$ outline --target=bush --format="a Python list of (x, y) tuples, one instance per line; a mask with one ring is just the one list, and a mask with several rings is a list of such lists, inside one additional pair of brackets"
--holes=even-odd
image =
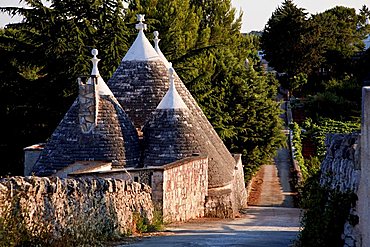
[(308, 100), (305, 105), (307, 115), (316, 120), (320, 117), (323, 117), (343, 121), (358, 119), (361, 114), (361, 90), (362, 84), (355, 78), (348, 75), (341, 79), (332, 79), (327, 81), (323, 81), (319, 91), (318, 91), (313, 95), (308, 97)]
[(305, 165), (305, 161), (302, 152), (302, 147), (301, 130), (298, 124), (297, 123), (293, 123), (291, 127), (291, 128), (293, 132), (293, 137), (292, 144), (294, 149), (293, 152), (295, 160), (297, 161), (299, 166), (301, 170), (303, 180), (305, 180), (306, 179), (308, 175), (308, 171), (306, 166)]
[(343, 241), (341, 238), (345, 221), (348, 220), (354, 225), (358, 223), (358, 221), (354, 215), (350, 215), (350, 209), (356, 204), (357, 196), (352, 192), (347, 192), (343, 193), (337, 190), (330, 189), (329, 187), (320, 185), (319, 180), (320, 175), (317, 173), (309, 178), (308, 178), (300, 194), (300, 206), (305, 210), (301, 222), (302, 229), (297, 240), (296, 245), (297, 247), (326, 246), (343, 246)]
[(141, 215), (140, 213), (136, 212), (133, 215), (134, 220), (133, 223), (133, 232), (138, 233), (152, 232), (159, 231), (163, 229), (163, 219), (161, 210), (155, 209), (153, 213), (153, 217), (152, 222), (149, 222), (149, 220)]
[(321, 160), (323, 159), (326, 153), (326, 148), (325, 143), (326, 135), (330, 133), (338, 133), (347, 134), (355, 132), (360, 131), (360, 123), (356, 121), (339, 121), (327, 118), (321, 118), (315, 123), (312, 119), (308, 118), (303, 124), (303, 126), (306, 130), (305, 136), (311, 136), (315, 143), (317, 148), (317, 157)]

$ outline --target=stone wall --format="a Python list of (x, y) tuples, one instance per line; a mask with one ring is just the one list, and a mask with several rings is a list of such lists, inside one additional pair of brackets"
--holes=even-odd
[[(351, 191), (357, 194), (360, 181), (361, 170), (360, 159), (360, 135), (355, 133), (353, 134), (331, 134), (327, 135), (325, 142), (327, 149), (326, 156), (321, 165), (321, 173), (320, 182), (322, 186), (328, 186), (332, 189), (336, 189), (342, 192), (346, 192)], [(354, 226), (347, 221), (344, 226), (342, 237), (345, 247), (352, 247), (361, 246), (361, 240), (360, 231), (358, 225)], [(356, 208), (352, 208), (350, 214), (353, 215), (357, 215)], [(362, 220), (360, 215), (360, 222)]]
[(232, 184), (225, 186), (221, 188), (217, 188), (209, 189), (208, 191), (208, 195), (206, 199), (205, 210), (205, 216), (207, 217), (224, 218), (234, 218), (237, 212), (235, 207), (234, 199), (235, 201), (235, 196), (233, 193), (232, 188)]
[(370, 215), (369, 211), (370, 207), (370, 123), (370, 87), (364, 87), (362, 91), (362, 115), (361, 138), (361, 177), (358, 194), (359, 201), (358, 202), (358, 212), (360, 220), (359, 223), (359, 227), (361, 232), (362, 242), (362, 246), (365, 247), (370, 246), (370, 232), (369, 228), (370, 224)]
[[(204, 216), (204, 208), (208, 185), (208, 158), (201, 158), (191, 159), (189, 160), (185, 159), (165, 166), (163, 173), (163, 216), (164, 222), (186, 221), (190, 219), (198, 218)], [(158, 181), (160, 184), (160, 175), (155, 173), (153, 175), (158, 177)]]
[(157, 166), (141, 168), (118, 169), (110, 171), (102, 171), (93, 173), (79, 174), (75, 174), (76, 177), (95, 177), (110, 178), (135, 181), (149, 185), (152, 189), (152, 196), (153, 202), (163, 213), (163, 218), (166, 223), (178, 221), (186, 221), (204, 216), (204, 208), (208, 185), (208, 160), (207, 156), (193, 156), (162, 166)]
[(12, 177), (0, 180), (0, 217), (5, 214), (5, 209), (9, 206), (18, 207), (28, 214), (28, 222), (43, 222), (48, 223), (54, 236), (60, 235), (65, 229), (69, 229), (79, 225), (87, 224), (89, 228), (114, 227), (114, 232), (124, 234), (131, 231), (135, 223), (134, 214), (139, 214), (143, 217), (151, 221), (153, 216), (153, 206), (151, 198), (151, 189), (148, 185), (119, 180), (95, 178), (62, 179), (55, 177), (46, 178), (34, 177)]
[(334, 189), (338, 189), (342, 192), (350, 191), (357, 192), (360, 180), (360, 175), (361, 171), (360, 162), (359, 143), (360, 141), (359, 134), (353, 133), (355, 134), (331, 134), (327, 135), (325, 142), (327, 149), (326, 155), (321, 165), (321, 172), (320, 183), (323, 185), (327, 185)]
[(233, 189), (235, 200), (235, 207), (236, 207), (235, 211), (237, 211), (240, 209), (246, 208), (248, 205), (247, 206), (248, 197), (248, 193), (245, 184), (243, 167), (242, 162), (242, 155), (240, 154), (233, 154), (233, 156), (236, 162), (236, 165), (234, 170)]

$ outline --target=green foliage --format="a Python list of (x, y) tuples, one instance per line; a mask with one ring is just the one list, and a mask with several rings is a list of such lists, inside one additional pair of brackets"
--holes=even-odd
[(360, 123), (356, 122), (347, 121), (341, 122), (343, 121), (338, 121), (326, 118), (320, 118), (317, 122), (313, 122), (312, 119), (308, 119), (305, 121), (303, 126), (307, 131), (306, 135), (311, 136), (315, 143), (317, 148), (317, 156), (322, 160), (324, 157), (326, 152), (325, 139), (327, 134), (334, 133), (339, 133), (346, 134), (355, 132), (360, 130)]
[(305, 104), (305, 109), (308, 116), (314, 119), (318, 119), (318, 116), (329, 118), (337, 120), (353, 120), (360, 116), (361, 106), (361, 91), (362, 83), (358, 82), (358, 80), (352, 76), (346, 76), (342, 79), (331, 79), (327, 81), (322, 81), (323, 92), (319, 92), (313, 95), (308, 97), (308, 100)]
[[(262, 37), (262, 48), (265, 52), (266, 58), (275, 69), (286, 74), (282, 79), (284, 85), (288, 90), (319, 92), (324, 91), (323, 85), (327, 80), (344, 78), (346, 74), (355, 74), (354, 78), (358, 80), (364, 77), (359, 73), (365, 73), (366, 68), (361, 59), (352, 59), (356, 56), (363, 56), (359, 52), (363, 51), (364, 45), (362, 40), (370, 33), (370, 26), (365, 22), (369, 15), (369, 10), (364, 6), (358, 15), (355, 9), (339, 6), (335, 7), (324, 12), (313, 15), (308, 19), (304, 9), (298, 7), (290, 0), (285, 0), (273, 13), (265, 27)], [(308, 80), (296, 80), (293, 78), (306, 73)]]
[(314, 27), (318, 35), (318, 40), (320, 44), (321, 54), (323, 58), (321, 67), (325, 68), (327, 70), (331, 71), (331, 74), (339, 76), (346, 72), (350, 72), (352, 68), (352, 57), (355, 53), (363, 50), (364, 45), (362, 41), (368, 32), (367, 27), (363, 14), (356, 14), (356, 9), (338, 6), (313, 16), (310, 21)]
[(133, 232), (136, 233), (140, 233), (153, 232), (158, 231), (163, 229), (163, 219), (162, 215), (163, 215), (161, 211), (156, 209), (153, 213), (153, 218), (151, 222), (145, 217), (139, 213), (134, 211), (133, 216)]
[[(286, 72), (290, 78), (302, 73), (307, 73), (311, 72), (311, 65), (313, 61), (313, 57), (306, 51), (312, 46), (305, 37), (309, 34), (310, 30), (307, 24), (307, 15), (302, 8), (298, 8), (291, 0), (285, 0), (273, 13), (266, 25), (261, 40), (261, 44), (266, 56), (266, 60), (269, 61), (270, 65), (280, 72)], [(292, 87), (288, 87), (288, 89), (293, 89)], [(295, 84), (294, 87), (298, 87)]]
[(291, 127), (291, 128), (293, 132), (292, 146), (293, 146), (294, 150), (293, 152), (295, 160), (297, 161), (301, 171), (303, 179), (304, 180), (306, 179), (309, 172), (308, 171), (307, 167), (305, 165), (305, 161), (302, 152), (302, 148), (301, 129), (300, 127), (295, 121)]
[(320, 170), (321, 165), (321, 161), (318, 156), (313, 156), (305, 160), (305, 164), (304, 165), (306, 168), (308, 172), (306, 178), (306, 179), (313, 176), (319, 172)]
[[(152, 31), (158, 30), (160, 34), (162, 51), (170, 61), (220, 136), (231, 151), (243, 154), (243, 159), (248, 177), (262, 164), (268, 162), (273, 156), (275, 151), (283, 142), (279, 105), (275, 100), (277, 91), (277, 81), (258, 67), (257, 49), (260, 40), (253, 35), (242, 36), (240, 32), (241, 16), (236, 16), (236, 10), (232, 8), (230, 0), (195, 1), (191, 0), (125, 0), (128, 6), (125, 10), (121, 0), (86, 0), (80, 1), (64, 0), (60, 1), (50, 0), (51, 6), (47, 7), (38, 1), (26, 1), (31, 9), (13, 8), (0, 8), (4, 12), (21, 14), (25, 20), (21, 23), (10, 25), (0, 32), (0, 53), (6, 62), (0, 65), (0, 93), (9, 96), (0, 98), (0, 114), (3, 120), (0, 127), (9, 131), (2, 140), (0, 147), (4, 157), (11, 157), (6, 162), (10, 166), (3, 171), (21, 174), (22, 147), (46, 140), (76, 96), (76, 76), (90, 72), (89, 51), (94, 47), (99, 49), (101, 59), (100, 72), (105, 79), (109, 78), (127, 49), (137, 35), (134, 26), (136, 22), (135, 14), (140, 13), (146, 14), (145, 18), (149, 28), (147, 35), (150, 40)], [(14, 157), (18, 158), (17, 171), (11, 168), (14, 164)], [(250, 67), (246, 68), (244, 62), (247, 57), (250, 62)], [(16, 155), (7, 155), (14, 150), (18, 150)]]
[(299, 88), (308, 83), (308, 78), (307, 74), (301, 72), (295, 75), (290, 78), (289, 79), (289, 86), (292, 91), (294, 91)]
[(301, 207), (305, 209), (301, 222), (302, 228), (295, 246), (299, 247), (320, 246), (343, 246), (343, 240), (340, 238), (343, 231), (343, 226), (346, 220), (352, 219), (351, 221), (354, 225), (358, 223), (355, 216), (350, 215), (350, 208), (356, 204), (357, 196), (352, 192), (343, 193), (325, 186), (321, 186), (319, 182), (319, 172), (317, 174), (309, 178), (306, 182), (301, 192)]

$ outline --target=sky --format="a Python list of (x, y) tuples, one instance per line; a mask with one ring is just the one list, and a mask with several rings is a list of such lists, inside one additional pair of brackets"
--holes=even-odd
[[(262, 30), (270, 17), (275, 10), (284, 0), (232, 0), (233, 6), (238, 10), (242, 9), (243, 13), (243, 17), (242, 32), (249, 32), (253, 30), (260, 31)], [(343, 6), (355, 8), (357, 11), (364, 5), (370, 7), (370, 2), (367, 0), (294, 0), (294, 2), (298, 7), (306, 9), (306, 12), (313, 14), (323, 12), (328, 9), (332, 8), (336, 6)]]
[[(284, 0), (231, 0), (234, 7), (238, 10), (242, 9), (243, 13), (243, 19), (242, 32), (249, 32), (253, 30), (259, 31), (262, 30), (273, 12)], [(355, 8), (356, 10), (360, 9), (364, 5), (370, 6), (369, 0), (294, 0), (294, 3), (299, 7), (306, 9), (307, 12), (311, 14), (319, 13), (338, 5), (343, 6)], [(4, 26), (10, 22), (16, 22), (20, 20), (20, 17), (11, 19), (8, 15), (2, 14), (0, 12), (0, 27)], [(0, 7), (9, 6), (19, 6), (19, 0), (0, 0)]]

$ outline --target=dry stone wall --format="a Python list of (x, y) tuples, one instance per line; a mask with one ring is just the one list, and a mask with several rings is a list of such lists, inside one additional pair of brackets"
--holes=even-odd
[(153, 204), (161, 210), (163, 214), (163, 219), (166, 223), (178, 221), (186, 221), (204, 216), (204, 207), (206, 198), (208, 191), (208, 157), (202, 156), (192, 156), (160, 167), (156, 166), (123, 170), (108, 171), (104, 171), (88, 174), (79, 174), (78, 177), (102, 177), (127, 180), (132, 180), (147, 184), (151, 187)]
[[(342, 192), (346, 192), (351, 191), (357, 194), (360, 181), (361, 170), (360, 151), (360, 135), (355, 133), (353, 134), (331, 134), (327, 135), (325, 143), (327, 148), (327, 154), (321, 166), (321, 173), (320, 182), (322, 186), (328, 186), (332, 189), (338, 190)], [(358, 225), (354, 226), (347, 221), (344, 226), (342, 237), (345, 247), (355, 247), (361, 246), (361, 239)], [(353, 215), (357, 215), (356, 208), (352, 208), (350, 214)]]
[(208, 195), (206, 199), (205, 210), (205, 216), (207, 217), (224, 218), (234, 218), (236, 214), (235, 201), (235, 197), (232, 190), (232, 184), (220, 188), (208, 189)]
[(342, 192), (350, 191), (357, 192), (360, 180), (360, 176), (361, 172), (359, 147), (360, 139), (358, 134), (328, 134), (325, 142), (327, 149), (326, 156), (321, 165), (321, 176), (320, 183), (323, 185), (327, 185), (334, 189), (338, 189)]
[(0, 180), (0, 217), (4, 217), (7, 208), (12, 207), (17, 207), (28, 214), (27, 220), (29, 224), (33, 222), (45, 222), (54, 236), (62, 234), (65, 229), (72, 228), (79, 224), (86, 224), (91, 228), (113, 228), (113, 232), (123, 234), (130, 232), (135, 224), (134, 214), (139, 215), (151, 221), (153, 217), (153, 206), (151, 198), (151, 188), (144, 184), (119, 180), (95, 178), (62, 179), (55, 177), (12, 177)]
[(234, 171), (233, 188), (235, 200), (235, 204), (236, 210), (234, 211), (238, 211), (240, 209), (246, 208), (248, 206), (247, 204), (248, 194), (247, 190), (245, 186), (244, 177), (243, 164), (242, 166), (241, 154), (235, 154), (233, 155), (236, 161), (236, 165)]

